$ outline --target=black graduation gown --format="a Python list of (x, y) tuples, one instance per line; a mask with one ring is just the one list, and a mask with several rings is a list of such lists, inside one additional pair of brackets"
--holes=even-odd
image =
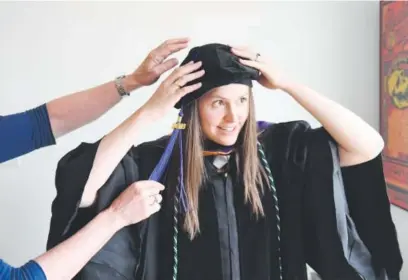
[[(324, 129), (311, 129), (303, 120), (271, 125), (258, 137), (262, 144), (275, 181), (279, 199), (281, 222), (281, 251), (284, 280), (306, 280), (306, 262), (315, 269), (323, 279), (362, 279), (349, 264), (343, 252), (337, 230), (332, 184), (333, 165), (329, 143), (331, 139)], [(268, 190), (262, 198), (266, 216), (257, 220), (250, 214), (249, 207), (243, 203), (243, 187), (237, 178), (232, 164), (228, 173), (218, 174), (207, 159), (206, 167), (211, 179), (206, 183), (200, 196), (200, 215), (201, 233), (191, 242), (180, 229), (179, 242), (178, 279), (245, 280), (278, 280), (276, 232), (276, 218), (272, 214), (273, 200)], [(90, 208), (78, 209), (84, 187), (92, 166), (99, 142), (91, 144), (82, 144), (62, 158), (58, 165), (56, 177), (57, 196), (53, 202), (51, 223), (47, 248), (51, 248), (70, 236), (106, 207), (132, 182), (148, 178), (164, 150), (168, 137), (139, 145), (128, 152), (101, 189), (95, 202)], [(172, 278), (173, 254), (173, 231), (171, 202), (164, 194), (163, 209), (144, 221), (120, 230), (90, 261), (78, 274), (76, 279), (126, 279), (163, 280)], [(390, 279), (398, 279), (402, 263), (394, 225), (391, 218), (385, 183), (382, 172), (381, 155), (369, 162), (353, 167), (343, 168), (346, 193), (352, 216), (363, 241), (372, 255), (374, 269), (379, 272), (385, 269)]]

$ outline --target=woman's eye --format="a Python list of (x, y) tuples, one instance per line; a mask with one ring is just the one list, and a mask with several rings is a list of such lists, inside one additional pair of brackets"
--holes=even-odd
[(242, 102), (240, 103), (243, 103), (247, 101), (247, 97), (241, 97), (240, 101)]
[(216, 106), (220, 106), (224, 105), (224, 102), (221, 100), (216, 100), (218, 101), (214, 101), (213, 105)]

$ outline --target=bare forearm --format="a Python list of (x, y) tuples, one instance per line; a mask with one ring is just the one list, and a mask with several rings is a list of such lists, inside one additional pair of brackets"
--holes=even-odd
[(335, 140), (343, 151), (345, 164), (354, 164), (368, 160), (376, 156), (382, 151), (384, 144), (383, 140), (380, 134), (373, 128), (358, 116), (349, 110), (311, 89), (306, 86), (290, 83), (281, 88), (288, 93), (302, 106), (317, 119), (328, 132)]
[(60, 280), (65, 279), (72, 279), (79, 271), (102, 247), (115, 233), (118, 230), (123, 226), (123, 222), (114, 215), (110, 210), (103, 211), (94, 219), (73, 236), (37, 258), (36, 259), (37, 263), (41, 266), (48, 279), (52, 280), (56, 279)]
[(153, 120), (147, 111), (146, 112), (142, 107), (133, 114), (120, 125), (103, 138), (98, 148), (90, 175), (85, 187), (80, 206), (85, 207), (93, 203), (97, 190), (105, 183), (116, 167), (135, 142), (136, 138), (141, 133), (142, 129), (152, 122)]
[(205, 71), (197, 71), (201, 65), (200, 61), (195, 63), (191, 63), (181, 66), (166, 78), (160, 85), (148, 101), (139, 109), (119, 126), (103, 138), (98, 147), (88, 179), (85, 185), (80, 205), (82, 207), (89, 206), (95, 200), (97, 192), (105, 183), (119, 163), (136, 141), (137, 137), (142, 133), (142, 129), (153, 122), (158, 120), (174, 107), (177, 102), (185, 95), (199, 88), (201, 84), (197, 83), (190, 86), (182, 87), (174, 85), (176, 80), (184, 78), (186, 82), (192, 81), (203, 75)]
[[(82, 91), (68, 95), (62, 97), (51, 101), (47, 103), (47, 107), (50, 119), (51, 126), (53, 133), (56, 138), (75, 130), (97, 119), (119, 102), (121, 98), (116, 89), (114, 81), (112, 81), (107, 83)], [(136, 89), (139, 86), (129, 79), (124, 79), (124, 87), (129, 91)]]

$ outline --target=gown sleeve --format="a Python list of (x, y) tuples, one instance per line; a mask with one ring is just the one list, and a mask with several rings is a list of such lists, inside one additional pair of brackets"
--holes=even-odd
[[(294, 121), (285, 123), (273, 124), (263, 132), (263, 142), (266, 156), (276, 183), (276, 187), (279, 200), (281, 228), (281, 248), (284, 271), (290, 274), (294, 270), (302, 271), (306, 262), (324, 279), (343, 279), (354, 280), (361, 279), (349, 265), (345, 259), (341, 241), (337, 231), (336, 214), (333, 196), (333, 163), (331, 149), (329, 144), (333, 139), (323, 127), (313, 128), (305, 121)], [(293, 264), (304, 264), (297, 266)]]
[[(74, 234), (98, 214), (109, 206), (120, 193), (131, 184), (139, 179), (139, 159), (137, 148), (133, 148), (126, 154), (105, 183), (98, 191), (96, 201), (88, 208), (79, 208), (84, 188), (89, 176), (100, 142), (90, 144), (83, 143), (67, 154), (59, 161), (56, 173), (56, 185), (57, 195), (52, 204), (52, 215), (47, 245), (49, 249), (62, 242)], [(137, 269), (140, 260), (141, 248), (140, 244), (139, 223), (121, 229), (105, 244), (99, 252), (95, 254), (92, 258), (78, 274), (75, 279), (130, 279)]]
[[(280, 206), (282, 234), (281, 238), (283, 249), (288, 248), (296, 249), (302, 247), (305, 261), (324, 279), (362, 279), (352, 263), (343, 246), (347, 242), (351, 240), (349, 234), (341, 235), (339, 231), (339, 211), (336, 207), (335, 187), (338, 182), (336, 176), (332, 148), (333, 144), (337, 149), (337, 143), (323, 127), (313, 128), (306, 122), (302, 121), (289, 122), (272, 125), (264, 131), (264, 145), (267, 157), (275, 177)], [(345, 199), (350, 209), (350, 217), (362, 241), (369, 251), (373, 261), (370, 265), (379, 276), (385, 269), (389, 278), (397, 279), (402, 263), (394, 224), (392, 220), (381, 163), (381, 157), (372, 160), (358, 165), (341, 168), (342, 181), (344, 185)], [(300, 231), (302, 236), (302, 243), (297, 240)], [(295, 259), (293, 254), (285, 257)], [(300, 252), (297, 258), (301, 259)], [(353, 248), (345, 248), (349, 251)]]
[(342, 238), (339, 232), (334, 193), (334, 164), (332, 150), (330, 146), (331, 141), (336, 147), (336, 144), (324, 128), (309, 130), (304, 134), (305, 163), (303, 175), (304, 185), (303, 189), (302, 204), (303, 243), (306, 262), (319, 274), (322, 279), (340, 279), (359, 280), (361, 278), (357, 271), (350, 265), (343, 249)]
[(391, 207), (387, 193), (387, 188), (383, 171), (383, 164), (382, 155), (380, 154), (374, 158), (364, 163), (341, 168), (349, 210), (350, 214), (356, 225), (357, 230), (360, 236), (364, 241), (371, 253), (374, 266), (384, 270), (389, 279), (399, 279), (399, 273), (402, 267), (402, 258), (398, 242), (397, 232), (391, 216)]
[[(335, 172), (332, 153), (329, 142), (336, 144), (333, 138), (329, 136), (324, 128), (309, 130), (306, 134), (305, 146), (307, 153), (305, 168), (304, 210), (305, 250), (308, 263), (325, 279), (333, 279), (333, 277), (342, 277), (346, 279), (360, 279), (358, 273), (363, 273), (355, 267), (352, 261), (342, 248), (343, 238), (353, 240), (353, 236), (344, 236), (340, 235), (337, 209), (335, 193)], [(382, 164), (382, 157), (379, 155), (374, 158), (363, 163), (341, 168), (341, 177), (343, 184), (346, 202), (349, 212), (343, 215), (349, 215), (349, 234), (354, 235), (353, 230), (354, 226), (362, 243), (368, 249), (372, 262), (371, 267), (379, 280), (385, 273), (389, 279), (399, 279), (402, 262), (395, 226), (392, 219)], [(349, 244), (348, 252), (354, 251), (353, 244)]]
[(93, 163), (99, 145), (99, 141), (95, 143), (81, 143), (78, 147), (71, 151), (61, 158), (57, 165), (55, 181), (56, 189), (56, 197), (52, 203), (50, 229), (47, 244), (47, 251), (68, 237), (72, 225), (77, 215), (85, 185), (88, 179)]

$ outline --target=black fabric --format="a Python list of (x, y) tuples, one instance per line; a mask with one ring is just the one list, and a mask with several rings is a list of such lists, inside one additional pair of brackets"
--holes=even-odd
[(240, 280), (238, 242), (235, 210), (234, 205), (234, 199), (232, 183), (228, 173), (220, 173), (212, 180), (213, 184), (212, 188), (214, 205), (217, 210), (217, 217), (219, 234), (221, 258), (222, 260), (222, 268), (223, 279)]
[[(278, 194), (281, 217), (281, 251), (284, 280), (306, 280), (306, 261), (325, 279), (362, 280), (347, 263), (335, 227), (334, 205), (332, 193), (332, 161), (328, 142), (330, 138), (324, 129), (311, 129), (306, 122), (290, 122), (271, 125), (259, 136), (274, 177)], [(273, 214), (273, 200), (269, 190), (261, 199), (267, 216), (257, 219), (251, 214), (250, 206), (244, 203), (244, 188), (234, 169), (230, 169), (229, 173), (232, 192), (224, 192), (224, 197), (217, 191), (230, 188), (229, 181), (214, 177), (203, 186), (199, 201), (199, 214), (201, 233), (191, 241), (183, 230), (179, 227), (179, 280), (230, 279), (237, 269), (230, 266), (235, 255), (222, 250), (239, 251), (240, 280), (272, 280), (279, 279), (277, 267), (276, 218)], [(173, 263), (173, 224), (172, 201), (165, 193), (162, 210), (136, 225), (120, 230), (77, 275), (76, 279), (116, 279), (163, 280), (171, 278)], [(49, 244), (54, 245), (61, 242), (76, 231), (75, 224), (85, 224), (91, 217), (79, 214), (77, 207), (99, 143), (78, 146), (61, 160), (57, 170), (57, 197), (53, 205)], [(156, 141), (145, 143), (133, 148), (128, 152), (100, 191), (91, 212), (95, 215), (108, 206), (121, 190), (135, 181), (147, 179), (160, 157), (169, 138), (165, 137)], [(393, 226), (388, 207), (377, 209), (374, 201), (385, 201), (385, 185), (383, 180), (366, 181), (361, 180), (356, 184), (375, 190), (369, 198), (372, 202), (365, 204), (364, 215), (355, 221), (357, 228), (364, 227), (364, 231), (373, 233), (379, 229)], [(396, 236), (391, 229), (390, 234), (382, 236), (381, 245), (368, 241), (367, 235), (360, 235), (376, 259), (376, 269), (386, 268), (389, 275), (398, 275), (401, 268), (401, 257)], [(369, 162), (366, 169), (350, 167), (344, 172), (346, 188), (356, 187), (353, 179), (366, 176), (365, 172), (374, 173), (381, 179), (383, 175), (376, 165)], [(223, 209), (218, 205), (230, 195), (234, 195), (234, 209), (229, 202)], [(382, 217), (376, 224), (363, 221), (371, 218), (372, 213), (376, 213)], [(347, 191), (350, 201), (360, 194)], [(228, 213), (223, 219), (219, 212), (227, 209)], [(234, 230), (239, 242), (233, 242)], [(222, 232), (229, 232), (227, 238)], [(211, 176), (221, 176), (211, 172)], [(348, 178), (349, 173), (357, 173)], [(221, 225), (228, 227), (220, 230)], [(170, 191), (168, 185), (165, 192)], [(393, 248), (385, 250), (387, 246)]]
[[(47, 250), (58, 244), (61, 240), (69, 237), (68, 234), (73, 232), (72, 226), (78, 210), (84, 188), (89, 176), (89, 174), (93, 164), (93, 158), (95, 157), (99, 143), (99, 141), (93, 145), (84, 143), (80, 145), (72, 151), (64, 156), (58, 163), (55, 182), (57, 195), (52, 204), (52, 215), (50, 227), (52, 229), (49, 233), (47, 244)], [(88, 219), (81, 220), (76, 220), (74, 224), (75, 229), (81, 228)], [(65, 164), (75, 162), (76, 166)], [(72, 184), (78, 187), (72, 187), (68, 184)], [(85, 216), (89, 218), (91, 216), (87, 215)]]
[(399, 272), (402, 266), (403, 261), (399, 251), (399, 245), (396, 238), (396, 229), (391, 216), (390, 205), (386, 191), (384, 187), (386, 184), (383, 172), (382, 156), (380, 155), (366, 163), (342, 168), (342, 173), (344, 178), (345, 190), (351, 217), (355, 221), (357, 230), (360, 236), (364, 241), (370, 251), (377, 275), (381, 273), (381, 267), (386, 270), (389, 279), (399, 279)]
[[(305, 178), (304, 201), (303, 213), (304, 217), (304, 243), (306, 247), (307, 256), (307, 260), (311, 267), (318, 271), (322, 279), (361, 279), (357, 272), (349, 265), (345, 257), (341, 242), (338, 236), (333, 189), (333, 165), (332, 156), (330, 152), (330, 146), (326, 145), (327, 141), (326, 137), (316, 134), (308, 137), (308, 153), (313, 155), (313, 161), (307, 161), (305, 168)], [(316, 177), (314, 174), (320, 174)], [(326, 132), (320, 131), (324, 134)]]
[(197, 99), (210, 90), (217, 87), (234, 83), (244, 84), (252, 87), (252, 80), (257, 80), (259, 77), (259, 72), (257, 69), (244, 65), (239, 62), (239, 57), (232, 53), (229, 46), (217, 43), (213, 43), (192, 48), (181, 64), (181, 66), (191, 61), (195, 62), (202, 61), (202, 67), (200, 68), (205, 70), (205, 74), (203, 76), (188, 83), (186, 86), (201, 82), (202, 86), (198, 89), (184, 96), (180, 101), (175, 104), (175, 108), (180, 109), (182, 105), (186, 105), (193, 100)]

